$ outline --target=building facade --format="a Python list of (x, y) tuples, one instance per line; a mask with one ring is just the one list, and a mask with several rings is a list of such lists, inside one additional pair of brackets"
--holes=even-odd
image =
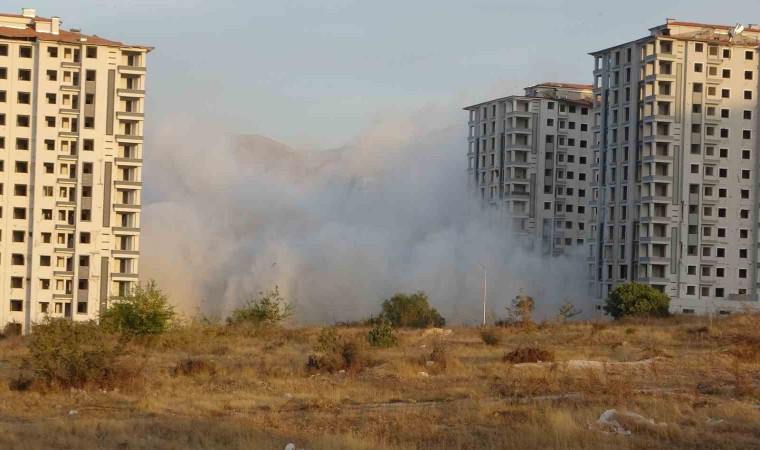
[(522, 238), (525, 246), (546, 255), (559, 255), (568, 253), (584, 246), (589, 232), (590, 166), (592, 138), (592, 86), (563, 83), (542, 83), (525, 89), (525, 95), (500, 98), (465, 108), (469, 113), (468, 162), (469, 184), (481, 201), (504, 212), (512, 231)]
[(133, 46), (61, 28), (60, 18), (41, 18), (31, 9), (24, 9), (20, 15), (0, 14), (0, 262), (0, 327), (10, 323), (26, 332), (32, 324), (47, 316), (86, 320), (96, 318), (112, 298), (129, 292), (138, 275), (138, 261), (146, 63), (149, 47)]
[(592, 179), (591, 210), (593, 221), (588, 266), (592, 294), (601, 301), (616, 284), (634, 280), (647, 283), (671, 296), (671, 311), (681, 313), (728, 313), (744, 304), (756, 304), (758, 275), (758, 162), (758, 50), (760, 30), (755, 24), (743, 28), (682, 22), (668, 19), (666, 24), (652, 28), (645, 38), (595, 52)]

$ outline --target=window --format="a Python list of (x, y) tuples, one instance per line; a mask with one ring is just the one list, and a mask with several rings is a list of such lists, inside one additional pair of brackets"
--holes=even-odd
[(723, 58), (726, 59), (730, 59), (731, 55), (731, 50), (726, 48), (727, 49), (723, 49)]
[(18, 72), (18, 80), (23, 81), (31, 81), (31, 70), (27, 69), (19, 69)]
[(23, 301), (21, 300), (10, 300), (10, 310), (13, 312), (19, 312), (23, 311)]
[(40, 266), (42, 266), (49, 267), (51, 264), (51, 257), (48, 255), (41, 255), (40, 258)]
[(47, 127), (51, 127), (52, 128), (56, 126), (56, 118), (53, 116), (47, 116), (46, 115), (45, 120)]
[(87, 70), (85, 76), (86, 81), (96, 81), (96, 71), (94, 70)]
[(94, 128), (94, 117), (85, 117), (84, 124), (84, 128), (90, 129)]
[(8, 45), (6, 44), (0, 44), (0, 56), (8, 56)]
[(46, 74), (48, 81), (57, 81), (57, 71), (55, 70), (47, 70)]
[(29, 127), (30, 125), (30, 116), (22, 115), (18, 115), (17, 118), (17, 126), (22, 127)]
[(41, 235), (43, 243), (51, 243), (51, 240), (52, 234), (48, 232), (42, 232)]
[(23, 196), (23, 197), (27, 196), (27, 185), (25, 184), (15, 184), (14, 187), (14, 195), (17, 196)]
[(701, 63), (695, 63), (694, 66), (694, 71), (698, 73), (702, 73), (703, 71), (703, 64)]
[(16, 149), (19, 150), (29, 150), (29, 139), (23, 138), (17, 138), (16, 141)]
[(703, 84), (701, 83), (694, 83), (693, 86), (693, 92), (697, 93), (701, 93), (703, 90)]
[(729, 69), (723, 69), (722, 72), (722, 78), (726, 79), (730, 78), (731, 74), (731, 70)]
[(32, 47), (30, 46), (20, 46), (19, 49), (19, 57), (24, 58), (31, 58), (32, 56)]
[(751, 159), (751, 154), (750, 150), (742, 150), (742, 159), (748, 160)]
[(753, 95), (751, 90), (745, 90), (744, 93), (744, 99), (747, 100), (752, 100)]
[(0, 102), (6, 102), (7, 98), (7, 96), (6, 91), (0, 91)]
[(748, 70), (744, 72), (744, 76), (745, 80), (753, 80), (754, 74), (754, 72), (750, 70)]
[(53, 174), (54, 172), (54, 164), (52, 163), (43, 163), (43, 166), (45, 173), (49, 174)]
[(82, 170), (84, 174), (92, 174), (93, 170), (93, 163), (89, 162), (85, 162), (84, 164), (83, 162)]
[(28, 173), (28, 162), (24, 161), (16, 161), (15, 166), (15, 172), (18, 173)]
[(743, 138), (743, 139), (748, 140), (752, 138), (752, 134), (751, 130), (743, 130), (742, 134)]
[(86, 48), (86, 57), (89, 58), (97, 58), (97, 47), (93, 46), (89, 46), (87, 47)]
[(752, 111), (750, 110), (744, 110), (743, 113), (743, 118), (746, 120), (751, 120), (752, 118)]
[(746, 50), (748, 51), (745, 51), (745, 59), (748, 60), (753, 60), (754, 58), (754, 51), (750, 50)]
[(30, 100), (31, 98), (30, 93), (26, 92), (19, 92), (17, 96), (17, 102), (21, 104), (31, 104)]
[(91, 221), (91, 211), (88, 209), (83, 209), (81, 212), (81, 220), (84, 221)]
[(90, 234), (89, 232), (80, 232), (80, 243), (87, 244), (91, 242), (90, 239), (91, 239)]
[(552, 110), (555, 108), (555, 103), (553, 102), (547, 102), (547, 109)]
[(741, 268), (738, 270), (739, 278), (743, 278), (741, 279), (747, 278), (747, 269)]
[(725, 89), (725, 88), (721, 90), (721, 97), (724, 98), (730, 98), (730, 89)]
[(704, 47), (703, 43), (695, 43), (695, 52), (703, 52), (703, 47)]

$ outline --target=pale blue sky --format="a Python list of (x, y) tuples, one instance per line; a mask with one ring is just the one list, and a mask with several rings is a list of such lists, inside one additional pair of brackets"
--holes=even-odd
[(542, 81), (590, 82), (591, 60), (587, 52), (644, 36), (648, 28), (663, 23), (665, 18), (715, 23), (760, 22), (757, 0), (736, 0), (724, 3), (704, 0), (638, 0), (635, 10), (622, 10), (621, 2), (541, 0), (405, 0), (360, 1), (344, 0), (286, 0), (264, 1), (149, 0), (95, 1), (26, 0), (22, 6), (4, 2), (3, 11), (16, 12), (23, 6), (36, 7), (40, 16), (60, 15), (63, 26), (129, 43), (156, 46), (149, 60), (148, 138), (151, 122), (178, 114), (190, 114), (231, 132), (263, 134), (296, 146), (313, 148), (339, 146), (360, 133), (380, 114), (414, 109), (432, 103), (452, 110), (487, 98), (515, 93), (524, 85)]

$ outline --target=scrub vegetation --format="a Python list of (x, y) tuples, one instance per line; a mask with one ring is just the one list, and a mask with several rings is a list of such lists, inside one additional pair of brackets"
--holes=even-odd
[[(514, 303), (513, 316), (500, 327), (413, 328), (422, 324), (441, 324), (442, 320), (426, 311), (427, 302), (402, 300), (383, 306), (383, 321), (326, 327), (285, 327), (289, 311), (280, 297), (264, 293), (231, 323), (196, 319), (173, 319), (172, 325), (145, 336), (92, 323), (51, 321), (38, 325), (33, 336), (8, 336), (0, 341), (0, 448), (136, 449), (239, 448), (283, 449), (288, 442), (307, 449), (454, 449), (743, 448), (760, 448), (760, 315), (749, 312), (707, 321), (699, 317), (625, 317), (612, 321), (554, 320), (534, 323), (525, 296)], [(597, 423), (603, 412), (616, 409), (615, 421), (631, 434), (620, 434), (606, 422)], [(395, 307), (406, 302), (417, 312), (409, 315)]]

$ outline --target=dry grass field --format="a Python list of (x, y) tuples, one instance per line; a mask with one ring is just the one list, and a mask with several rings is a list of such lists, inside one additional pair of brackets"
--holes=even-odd
[[(330, 372), (306, 367), (320, 333), (320, 328), (288, 328), (256, 331), (228, 326), (190, 323), (154, 339), (129, 343), (120, 364), (127, 368), (114, 386), (85, 386), (82, 390), (18, 382), (25, 376), (22, 362), (28, 355), (28, 337), (10, 337), (0, 340), (0, 449), (56, 448), (183, 449), (204, 448), (281, 449), (291, 442), (305, 449), (496, 449), (760, 448), (760, 316), (747, 314), (718, 319), (709, 325), (704, 319), (680, 317), (636, 322), (544, 324), (534, 329), (512, 328), (491, 329), (485, 345), (479, 328), (454, 328), (447, 337), (420, 330), (401, 330), (397, 346), (380, 350), (363, 345), (368, 328), (340, 327), (337, 333), (356, 344), (350, 368)], [(553, 356), (554, 362), (516, 363), (505, 361), (506, 354), (523, 347), (539, 348)], [(613, 427), (596, 423), (602, 413), (613, 408), (619, 412), (613, 417), (628, 434), (616, 433)]]

